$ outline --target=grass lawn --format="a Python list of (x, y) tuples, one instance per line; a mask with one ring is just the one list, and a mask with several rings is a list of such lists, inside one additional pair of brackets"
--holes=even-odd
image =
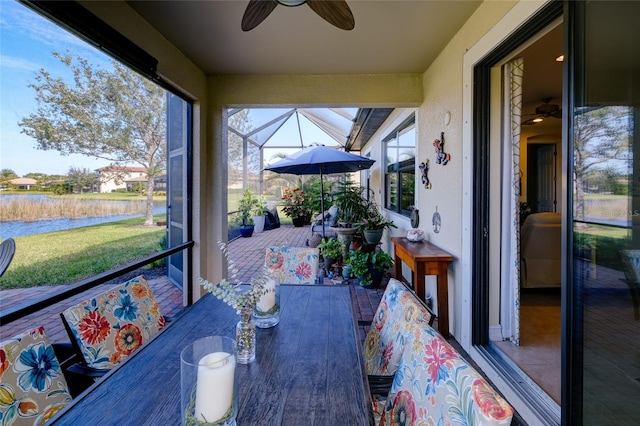
[[(0, 280), (0, 289), (21, 288), (60, 284), (70, 284), (159, 251), (161, 241), (165, 234), (165, 227), (143, 227), (144, 218), (135, 218), (105, 224), (16, 238), (16, 253), (10, 266)], [(165, 215), (155, 215), (154, 220), (164, 220)]]

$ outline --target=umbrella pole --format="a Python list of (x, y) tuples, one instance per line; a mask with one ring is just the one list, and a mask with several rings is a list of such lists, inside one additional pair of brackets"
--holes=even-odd
[(324, 197), (323, 178), (322, 169), (320, 166), (321, 191), (321, 212), (320, 212), (322, 223), (322, 237), (324, 241), (325, 239), (325, 228), (324, 207)]

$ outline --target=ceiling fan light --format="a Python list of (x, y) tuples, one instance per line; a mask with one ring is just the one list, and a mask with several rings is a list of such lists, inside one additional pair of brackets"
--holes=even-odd
[(537, 123), (542, 122), (544, 121), (542, 117), (536, 117), (538, 118), (534, 118), (532, 121), (532, 122)]
[(555, 58), (556, 63), (557, 62), (563, 62), (564, 60), (564, 55), (560, 55)]
[(307, 0), (277, 0), (277, 2), (285, 6), (293, 7), (301, 5), (305, 3), (306, 3)]

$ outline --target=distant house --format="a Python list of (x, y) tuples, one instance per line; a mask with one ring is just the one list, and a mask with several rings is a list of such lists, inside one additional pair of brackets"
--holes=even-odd
[(147, 170), (145, 167), (125, 166), (107, 166), (96, 169), (96, 181), (94, 185), (94, 192), (114, 192), (118, 190), (126, 190), (137, 183), (142, 182), (146, 182), (147, 176)]
[(35, 179), (29, 178), (18, 178), (10, 180), (9, 181), (10, 184), (15, 186), (17, 188), (15, 189), (24, 190), (31, 190), (33, 186), (37, 185), (37, 181)]

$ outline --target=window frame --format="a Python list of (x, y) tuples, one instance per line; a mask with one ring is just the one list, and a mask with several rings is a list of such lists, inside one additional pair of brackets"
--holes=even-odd
[[(384, 137), (382, 141), (384, 160), (384, 208), (407, 217), (410, 217), (412, 210), (411, 208), (402, 209), (402, 201), (404, 194), (402, 182), (404, 175), (409, 174), (413, 175), (411, 182), (413, 185), (413, 200), (410, 206), (415, 205), (415, 149), (417, 144), (414, 137), (414, 154), (413, 158), (399, 161), (400, 145), (395, 146), (397, 162), (389, 164), (389, 158), (388, 154), (389, 150), (389, 142), (394, 141), (399, 141), (402, 134), (407, 132), (411, 127), (416, 131), (416, 124), (415, 113), (413, 113)], [(395, 187), (395, 198), (396, 206), (391, 203), (391, 187), (392, 183)], [(395, 176), (395, 181), (391, 182), (392, 176)]]

